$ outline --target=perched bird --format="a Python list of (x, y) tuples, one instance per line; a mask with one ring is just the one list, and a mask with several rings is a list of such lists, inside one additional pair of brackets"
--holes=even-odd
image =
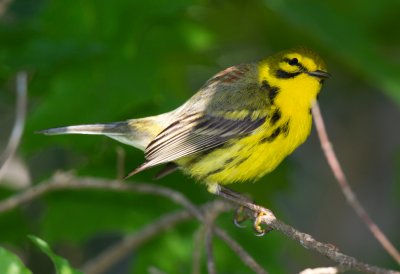
[(63, 134), (90, 134), (105, 135), (116, 140), (143, 150), (145, 155), (145, 162), (133, 171), (128, 176), (157, 165), (168, 164), (165, 174), (176, 168), (206, 184), (211, 193), (220, 194), (223, 185), (239, 182), (254, 180), (275, 169), (282, 160), (307, 139), (310, 132), (312, 123), (311, 108), (319, 93), (324, 80), (330, 76), (322, 59), (314, 51), (301, 48), (280, 52), (258, 62), (234, 66), (221, 71), (206, 82), (200, 90), (181, 106), (171, 112), (149, 117), (105, 124), (78, 125), (44, 130), (40, 132), (48, 135)]

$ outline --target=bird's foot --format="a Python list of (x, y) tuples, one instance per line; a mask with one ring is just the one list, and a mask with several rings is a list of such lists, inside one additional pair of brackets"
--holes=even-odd
[(249, 217), (249, 213), (244, 211), (245, 209), (250, 210), (254, 215), (254, 220), (253, 227), (256, 232), (256, 236), (262, 236), (271, 231), (273, 229), (269, 227), (263, 228), (262, 226), (264, 217), (269, 214), (273, 214), (269, 210), (261, 206), (255, 204), (247, 198), (225, 187), (218, 184), (209, 185), (208, 190), (212, 193), (219, 196), (229, 200), (239, 205), (240, 206), (236, 212), (234, 220), (234, 224), (239, 227), (244, 227), (240, 224), (243, 222)]
[(256, 233), (256, 236), (260, 236), (259, 237), (263, 236), (274, 229), (270, 228), (272, 227), (266, 227), (264, 228), (261, 226), (263, 222), (263, 217), (267, 215), (267, 212), (263, 211), (259, 211), (261, 212), (256, 213), (257, 215), (254, 221), (253, 226), (254, 229)]
[(241, 224), (249, 218), (248, 214), (246, 214), (244, 206), (239, 206), (235, 211), (235, 213), (233, 221), (236, 227), (241, 228), (245, 228), (246, 226)]

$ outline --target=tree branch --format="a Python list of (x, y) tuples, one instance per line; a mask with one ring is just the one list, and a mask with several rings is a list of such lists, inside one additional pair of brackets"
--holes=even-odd
[[(0, 213), (10, 210), (50, 192), (57, 190), (70, 189), (97, 189), (110, 190), (124, 192), (128, 191), (162, 196), (169, 199), (185, 208), (202, 223), (204, 222), (204, 217), (201, 211), (186, 198), (183, 194), (168, 188), (156, 185), (135, 183), (136, 184), (124, 184), (119, 181), (96, 178), (84, 177), (86, 178), (77, 178), (68, 173), (56, 173), (51, 179), (28, 189), (22, 192), (0, 202)], [(232, 247), (233, 246), (238, 250), (243, 249), (236, 241), (229, 237), (225, 231), (216, 227), (215, 232), (220, 238), (227, 242), (228, 246)], [(237, 254), (242, 254), (246, 257), (240, 257), (244, 263), (251, 268), (262, 269), (262, 267), (249, 255), (245, 251)], [(228, 210), (231, 206), (227, 207), (227, 203), (223, 203)], [(267, 272), (255, 272), (258, 274)]]
[(204, 240), (205, 228), (206, 227), (202, 226), (195, 232), (194, 237), (193, 253), (192, 260), (192, 274), (200, 274), (201, 272), (201, 268), (202, 248), (202, 244)]
[(6, 12), (9, 6), (13, 1), (14, 0), (0, 0), (0, 17), (2, 17)]
[[(7, 145), (3, 153), (0, 157), (0, 182), (4, 175), (8, 165), (15, 154), (21, 139), (24, 130), (26, 113), (27, 103), (27, 72), (20, 72), (17, 74), (16, 85), (17, 100), (16, 105), (16, 116), (13, 128)], [(6, 1), (3, 5), (7, 5)], [(1, 14), (1, 8), (0, 11)]]
[(166, 214), (156, 220), (133, 234), (126, 236), (117, 243), (104, 251), (88, 262), (82, 267), (82, 271), (87, 274), (97, 274), (105, 272), (122, 259), (127, 254), (131, 252), (162, 232), (176, 225), (193, 217), (187, 210), (182, 210), (180, 211)]
[(207, 265), (208, 273), (211, 274), (216, 274), (216, 269), (213, 248), (213, 237), (215, 226), (215, 220), (219, 214), (225, 210), (226, 208), (223, 204), (219, 203), (221, 204), (217, 204), (209, 210), (205, 212), (204, 216), (204, 222), (203, 226), (205, 227), (205, 246), (207, 261)]
[[(22, 204), (37, 198), (50, 191), (66, 189), (99, 189), (126, 192), (126, 191), (158, 195), (165, 197), (182, 206), (202, 223), (205, 222), (204, 214), (199, 208), (194, 205), (181, 193), (165, 187), (155, 185), (138, 183), (132, 184), (126, 184), (116, 181), (88, 177), (76, 178), (69, 174), (69, 175), (58, 173), (48, 181), (28, 189), (21, 193), (10, 197), (0, 202), (0, 213), (14, 208)], [(301, 232), (279, 220), (269, 210), (265, 209), (266, 214), (262, 217), (261, 222), (266, 225), (285, 235), (289, 238), (297, 242), (307, 249), (313, 250), (340, 264), (344, 269), (361, 271), (366, 273), (389, 274), (400, 274), (400, 272), (384, 269), (364, 263), (354, 258), (340, 252), (330, 244), (327, 244), (316, 241), (312, 236)], [(224, 231), (216, 227), (214, 229), (215, 234), (227, 243), (229, 247), (235, 251), (244, 263), (257, 273), (266, 273), (243, 248)]]
[[(108, 270), (130, 252), (136, 249), (161, 233), (180, 223), (193, 218), (193, 215), (187, 210), (183, 210), (166, 214), (132, 234), (126, 236), (118, 242), (105, 250), (85, 264), (82, 268), (83, 272), (87, 274), (97, 274), (105, 272)], [(215, 201), (202, 205), (199, 209), (203, 214), (217, 206), (219, 207), (220, 201)], [(230, 209), (224, 206), (223, 211)]]
[(382, 246), (392, 257), (400, 265), (400, 253), (394, 246), (371, 218), (364, 208), (351, 188), (338, 160), (328, 136), (323, 120), (318, 103), (316, 102), (312, 109), (313, 116), (317, 131), (324, 154), (333, 173), (348, 203)]
[(206, 225), (205, 244), (206, 248), (207, 266), (208, 274), (216, 274), (216, 269), (214, 257), (213, 246), (213, 224), (211, 223)]
[(121, 146), (117, 146), (119, 147), (116, 147), (116, 152), (117, 158), (116, 162), (117, 164), (116, 168), (117, 172), (117, 177), (116, 175), (117, 180), (123, 180), (123, 179), (125, 175), (125, 157), (126, 159), (125, 151)]
[(267, 274), (267, 273), (248, 253), (241, 245), (232, 238), (223, 230), (216, 227), (214, 230), (215, 234), (225, 242), (241, 259), (245, 264), (257, 274)]
[(332, 274), (343, 273), (345, 270), (343, 268), (339, 267), (320, 267), (318, 268), (312, 268), (314, 269), (309, 268), (302, 271), (298, 274)]
[(399, 272), (393, 270), (389, 270), (370, 265), (360, 261), (355, 258), (342, 253), (335, 247), (330, 244), (323, 243), (316, 240), (310, 235), (299, 231), (281, 221), (277, 219), (271, 211), (265, 209), (265, 214), (262, 218), (261, 222), (269, 227), (282, 233), (291, 239), (301, 244), (304, 248), (312, 250), (330, 259), (335, 262), (339, 263), (344, 269), (349, 270), (355, 270), (360, 271), (365, 273), (388, 274), (400, 274)]

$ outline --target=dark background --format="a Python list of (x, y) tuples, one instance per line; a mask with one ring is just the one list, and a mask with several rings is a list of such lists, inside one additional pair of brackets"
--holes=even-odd
[[(0, 185), (0, 197), (5, 197), (44, 180), (59, 170), (74, 170), (77, 175), (115, 178), (117, 173), (117, 149), (125, 151), (125, 173), (138, 166), (143, 160), (143, 152), (103, 137), (95, 136), (64, 136), (50, 137), (33, 134), (35, 130), (65, 125), (115, 121), (157, 114), (174, 109), (186, 100), (213, 74), (231, 65), (258, 60), (281, 50), (299, 46), (311, 47), (324, 58), (333, 77), (325, 83), (319, 101), (332, 141), (349, 180), (363, 205), (397, 247), (400, 242), (399, 224), (400, 169), (400, 37), (398, 27), (399, 1), (333, 1), (224, 0), (214, 1), (165, 0), (149, 1), (124, 0), (108, 1), (14, 0), (7, 7), (3, 0), (0, 4), (0, 43), (0, 148), (5, 148), (15, 117), (15, 74), (21, 70), (29, 71), (29, 102), (26, 128), (17, 155)], [(0, 215), (0, 245), (18, 254), (35, 273), (52, 273), (52, 267), (48, 259), (33, 247), (25, 235), (33, 234), (42, 238), (77, 268), (126, 233), (132, 233), (162, 214), (177, 208), (171, 201), (155, 196), (89, 191), (64, 191), (51, 194), (10, 212)], [(234, 186), (236, 190), (249, 193), (255, 200), (273, 210), (279, 218), (322, 241), (331, 243), (346, 253), (369, 263), (390, 268), (398, 267), (377, 242), (347, 204), (325, 161), (314, 130), (308, 141), (273, 172), (257, 182)], [(270, 273), (295, 273), (309, 267), (330, 266), (334, 264), (294, 243), (275, 231), (262, 238), (255, 237), (251, 229), (238, 229), (231, 224), (232, 214), (224, 214), (217, 219), (219, 225), (230, 232)], [(195, 232), (200, 228), (198, 222), (190, 221), (160, 235), (128, 258), (109, 273), (148, 273), (148, 267), (153, 266), (167, 273), (190, 273)], [(177, 172), (155, 183), (181, 191), (197, 204), (214, 199), (203, 186)], [(215, 242), (215, 254), (218, 273), (246, 273), (250, 272), (218, 238)], [(142, 181), (151, 182), (157, 168), (135, 175), (129, 182)]]

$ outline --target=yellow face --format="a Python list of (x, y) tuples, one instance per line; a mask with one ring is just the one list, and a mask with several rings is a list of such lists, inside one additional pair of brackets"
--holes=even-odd
[(294, 78), (299, 75), (303, 74), (314, 77), (322, 79), (330, 77), (326, 70), (326, 66), (323, 60), (315, 53), (310, 50), (304, 49), (298, 49), (296, 50), (292, 50), (281, 52), (263, 61), (262, 60), (262, 64), (269, 67), (269, 74), (273, 74), (270, 76), (282, 79), (287, 79)]
[(294, 52), (293, 53), (289, 53), (284, 55), (283, 56), (279, 62), (279, 67), (280, 69), (289, 73), (304, 72), (310, 72), (319, 70), (322, 71), (326, 71), (326, 67), (322, 60), (315, 59), (311, 57), (302, 55), (298, 53)]
[(323, 60), (315, 53), (306, 49), (296, 49), (278, 53), (264, 60), (259, 63), (259, 83), (261, 87), (265, 86), (268, 94), (271, 99), (271, 103), (275, 103), (278, 107), (286, 109), (287, 112), (294, 113), (306, 109), (308, 110), (313, 101), (315, 101), (321, 87), (322, 81), (330, 76), (326, 71), (326, 66)]

